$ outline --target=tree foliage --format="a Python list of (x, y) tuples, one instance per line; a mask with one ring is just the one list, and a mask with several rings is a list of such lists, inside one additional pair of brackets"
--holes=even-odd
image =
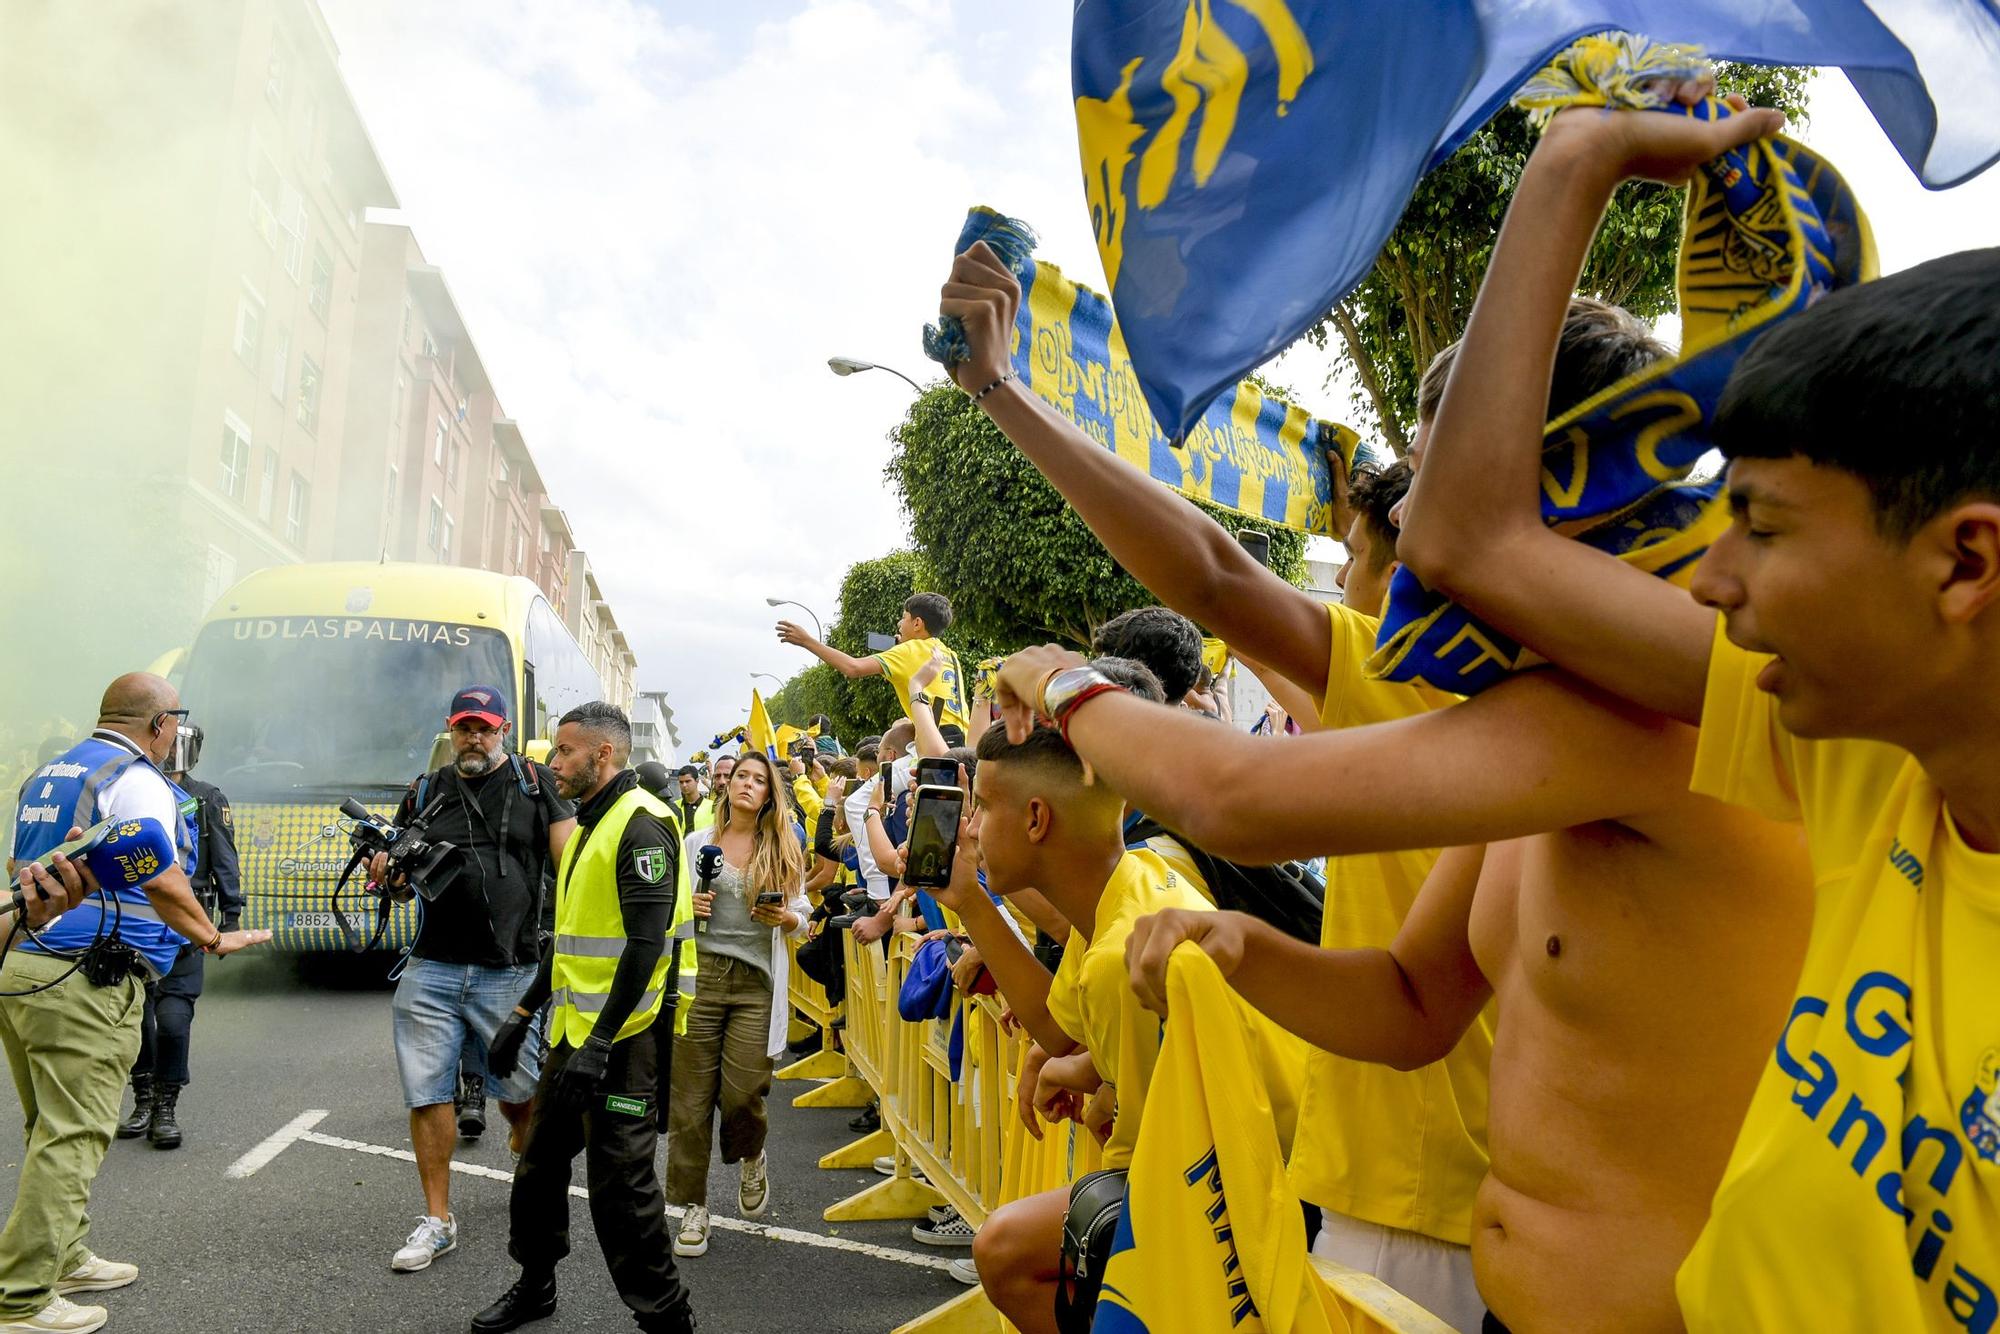
[[(1375, 418), (1385, 439), (1399, 455), (1407, 451), (1408, 432), (1414, 427), (1417, 384), (1433, 356), (1462, 335), (1506, 210), (1537, 137), (1524, 114), (1507, 108), (1421, 181), (1397, 226), (1363, 283), (1305, 335), (1322, 348), (1337, 339), (1339, 361), (1352, 369), (1356, 378), (1355, 411)], [(1674, 277), (1682, 226), (1682, 190), (1653, 183), (1628, 181), (1614, 197), (1582, 273), (1579, 290), (1624, 306), (1644, 318), (1656, 318), (1675, 309)], [(1796, 125), (1804, 118), (1808, 69), (1722, 63), (1716, 72), (1720, 91), (1740, 93), (1755, 105), (1780, 107)]]
[[(965, 395), (946, 385), (926, 390), (891, 436), (893, 451), (886, 472), (909, 517), (912, 535), (934, 587), (952, 598), (959, 633), (998, 652), (1053, 640), (1084, 647), (1098, 624), (1126, 610), (1157, 601), (1115, 561), (1072, 508)], [(1202, 504), (1204, 510), (1231, 529), (1252, 528), (1270, 534), (1273, 569), (1295, 583), (1304, 579), (1304, 535), (1278, 525)], [(1134, 477), (1133, 486), (1157, 484)]]

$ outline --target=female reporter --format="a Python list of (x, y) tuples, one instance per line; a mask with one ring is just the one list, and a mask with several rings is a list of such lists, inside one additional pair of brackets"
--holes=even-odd
[(708, 1249), (707, 1189), (710, 1146), (719, 1107), (722, 1161), (742, 1163), (738, 1206), (746, 1219), (761, 1216), (768, 1207), (769, 1186), (764, 1148), (768, 1126), (765, 1105), (776, 1057), (786, 1047), (788, 962), (783, 936), (803, 933), (810, 910), (802, 892), (806, 862), (784, 784), (770, 761), (756, 753), (742, 755), (717, 806), (716, 825), (688, 836), (682, 866), (696, 866), (703, 846), (719, 846), (723, 864), (706, 894), (695, 888), (694, 911), (700, 922), (696, 992), (685, 1035), (676, 1040), (669, 1112), (668, 1200), (686, 1207), (674, 1248), (676, 1255), (699, 1256)]

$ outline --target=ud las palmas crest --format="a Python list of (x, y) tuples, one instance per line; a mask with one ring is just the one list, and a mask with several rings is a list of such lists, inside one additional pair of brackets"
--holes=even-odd
[(637, 849), (633, 852), (633, 867), (638, 876), (647, 884), (657, 884), (663, 880), (667, 867), (665, 847), (655, 846)]
[(1961, 1122), (1966, 1138), (1980, 1157), (1990, 1162), (2000, 1162), (2000, 1046), (1987, 1051), (1981, 1059), (1975, 1076), (1974, 1087), (1961, 1106)]

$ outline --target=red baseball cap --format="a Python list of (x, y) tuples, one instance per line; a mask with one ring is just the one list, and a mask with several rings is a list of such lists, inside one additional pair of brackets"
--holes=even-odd
[(504, 695), (495, 687), (483, 685), (469, 685), (458, 692), (454, 697), (447, 720), (448, 728), (466, 719), (477, 719), (494, 728), (504, 727), (507, 722), (507, 709)]

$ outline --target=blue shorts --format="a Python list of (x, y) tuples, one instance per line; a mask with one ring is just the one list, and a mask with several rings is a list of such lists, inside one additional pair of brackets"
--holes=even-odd
[[(529, 987), (538, 969), (533, 964), (502, 969), (440, 962), (411, 957), (398, 983), (393, 1002), (393, 1039), (406, 1106), (413, 1108), (452, 1103), (456, 1097), (462, 1052), (483, 1076), (488, 1042)], [(486, 1080), (489, 1095), (510, 1103), (527, 1103), (534, 1095), (541, 1068), (543, 1021), (539, 1014), (522, 1049), (516, 1073), (505, 1081)]]

